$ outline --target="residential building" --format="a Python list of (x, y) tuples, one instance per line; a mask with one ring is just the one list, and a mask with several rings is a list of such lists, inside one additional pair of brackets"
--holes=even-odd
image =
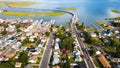
[(34, 55), (30, 57), (28, 62), (32, 63), (36, 63), (38, 59), (38, 57)]
[(15, 68), (21, 68), (22, 64), (21, 62), (16, 62), (15, 64)]
[(101, 56), (100, 54), (98, 58), (99, 60), (103, 66), (105, 68), (113, 68), (111, 66), (103, 54), (101, 54)]

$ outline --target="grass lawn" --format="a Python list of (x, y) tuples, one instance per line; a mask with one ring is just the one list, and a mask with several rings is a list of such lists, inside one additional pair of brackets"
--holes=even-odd
[(40, 55), (42, 55), (44, 51), (43, 47), (42, 49), (41, 47), (41, 51)]
[(36, 43), (27, 43), (25, 46), (29, 47), (34, 46), (32, 47), (36, 47)]
[(41, 57), (38, 57), (37, 64), (39, 64), (41, 60)]
[(62, 12), (4, 12), (1, 14), (11, 16), (38, 16), (42, 15), (49, 16), (60, 16), (65, 14)]
[(90, 32), (94, 32), (96, 29), (92, 27), (88, 27), (86, 28), (85, 29), (85, 30)]
[(93, 61), (96, 67), (102, 68), (102, 67), (101, 63), (97, 60), (94, 59)]
[(110, 46), (106, 46), (102, 49), (106, 52), (110, 52), (115, 53), (116, 51), (117, 50)]
[(8, 5), (14, 7), (27, 6), (33, 5), (38, 3), (34, 2), (9, 2)]
[(105, 24), (104, 22), (100, 21), (96, 23), (100, 25), (101, 25), (101, 26)]
[(4, 6), (5, 4), (4, 3), (0, 3), (0, 6)]
[(39, 68), (39, 66), (33, 66), (33, 68)]
[(76, 10), (76, 8), (70, 7), (68, 8), (60, 8), (63, 10)]

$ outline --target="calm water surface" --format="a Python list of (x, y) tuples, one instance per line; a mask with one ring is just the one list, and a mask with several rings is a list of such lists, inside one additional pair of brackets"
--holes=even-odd
[[(79, 18), (80, 23), (81, 22), (84, 22), (86, 26), (91, 26), (91, 23), (95, 23), (97, 21), (105, 21), (106, 23), (108, 22), (104, 20), (106, 19), (104, 18), (111, 17), (115, 17), (120, 16), (120, 14), (114, 13), (110, 11), (113, 9), (120, 10), (120, 1), (118, 0), (72, 0), (74, 1), (68, 0), (28, 0), (30, 1), (43, 2), (43, 4), (37, 4), (29, 6), (27, 7), (38, 8), (51, 8), (56, 9), (61, 8), (74, 7), (78, 9), (71, 12), (73, 12), (77, 13)], [(34, 19), (40, 19), (42, 18), (46, 20), (54, 19), (56, 20), (56, 24), (58, 25), (63, 24), (61, 25), (65, 25), (65, 22), (69, 21), (71, 17), (71, 15), (67, 14), (65, 14), (65, 15), (57, 17), (46, 17), (42, 16), (32, 18)], [(35, 10), (18, 9), (12, 9), (5, 7), (0, 7), (2, 8), (6, 8), (10, 10), (8, 11), (22, 11), (26, 12), (31, 11), (37, 11)], [(12, 18), (16, 16), (10, 16), (0, 15), (0, 17), (7, 17)], [(28, 1), (26, 0), (20, 0), (23, 1)], [(26, 17), (22, 17), (20, 18), (24, 18)], [(13, 1), (15, 0), (10, 0)]]

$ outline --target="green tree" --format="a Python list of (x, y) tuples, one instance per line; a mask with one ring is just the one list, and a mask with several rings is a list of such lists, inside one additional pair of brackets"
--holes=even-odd
[(0, 33), (3, 35), (4, 35), (8, 32), (5, 30)]
[(47, 38), (50, 34), (50, 32), (45, 32), (45, 36), (46, 34)]
[(72, 49), (73, 41), (74, 41), (72, 37), (67, 37), (69, 38), (66, 38), (63, 40), (61, 46), (60, 44), (60, 48), (65, 48), (70, 51), (72, 51)]
[(71, 22), (67, 22), (67, 26), (70, 26)]
[(20, 28), (20, 24), (16, 24), (16, 26), (15, 24), (16, 28)]
[(91, 56), (94, 56), (96, 53), (95, 49), (91, 49), (89, 52)]
[(18, 61), (22, 63), (23, 65), (24, 66), (28, 64), (28, 57), (29, 59), (28, 54), (25, 50), (24, 52), (21, 52), (19, 57), (18, 60)]
[(111, 39), (110, 38), (111, 44), (111, 46), (115, 47), (113, 46), (118, 47), (120, 46), (120, 42), (119, 39), (115, 38)]
[(17, 29), (17, 32), (21, 32), (21, 30), (19, 29)]
[(67, 56), (66, 61), (66, 62), (63, 67), (64, 68), (70, 68), (70, 62)]
[(28, 43), (30, 43), (29, 38), (26, 38), (22, 41), (22, 45), (24, 45)]

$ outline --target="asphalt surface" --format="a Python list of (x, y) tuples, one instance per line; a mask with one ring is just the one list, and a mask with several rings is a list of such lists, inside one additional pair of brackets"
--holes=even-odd
[(40, 67), (38, 68), (47, 68), (49, 64), (50, 54), (50, 53), (52, 49), (51, 45), (52, 43), (53, 37), (53, 33), (51, 33), (47, 44), (46, 43), (46, 48), (42, 58), (43, 58), (41, 61)]
[[(95, 68), (91, 60), (90, 59), (88, 51), (85, 49), (85, 46), (83, 42), (80, 38), (80, 36), (76, 29), (75, 25), (73, 23), (73, 28), (74, 34), (75, 34), (77, 38), (81, 48), (83, 52), (87, 63), (89, 68)], [(85, 64), (83, 65), (86, 66)], [(87, 68), (88, 67), (86, 67), (86, 68)]]

